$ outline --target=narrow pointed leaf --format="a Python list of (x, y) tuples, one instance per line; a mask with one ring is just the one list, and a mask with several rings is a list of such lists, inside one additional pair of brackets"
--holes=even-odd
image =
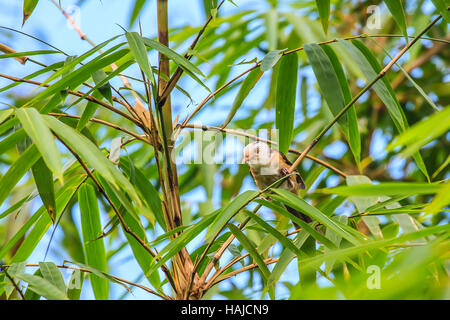
[(19, 181), (37, 160), (39, 159), (40, 155), (35, 145), (32, 145), (10, 166), (8, 170), (0, 179), (0, 204), (2, 204), (6, 199), (9, 196), (10, 192)]
[(228, 224), (228, 227), (233, 234), (239, 241), (241, 244), (247, 251), (257, 264), (261, 273), (264, 283), (268, 284), (267, 281), (270, 276), (270, 272), (267, 266), (264, 261), (263, 257), (258, 253), (255, 247), (251, 242), (245, 235), (241, 230), (232, 224)]
[(226, 127), (233, 118), (237, 111), (241, 106), (246, 97), (247, 97), (252, 89), (256, 84), (261, 77), (263, 73), (257, 68), (250, 72), (246, 78), (242, 83), (237, 95), (234, 100), (228, 115), (225, 121), (222, 126), (222, 128)]
[(34, 10), (39, 1), (40, 0), (24, 0), (23, 9), (23, 19), (22, 26), (23, 26), (26, 20), (27, 20)]
[(61, 292), (65, 292), (66, 288), (64, 280), (62, 275), (60, 271), (53, 262), (40, 262), (39, 264), (41, 273), (44, 279), (48, 280), (51, 283), (58, 288)]
[(16, 274), (17, 278), (29, 283), (29, 289), (46, 298), (49, 300), (68, 300), (66, 294), (54, 285), (49, 281), (41, 277), (33, 275), (27, 274)]
[[(98, 206), (97, 199), (94, 188), (86, 183), (79, 188), (78, 195), (78, 199), (80, 207), (83, 242), (86, 259), (87, 264), (106, 273), (107, 271), (107, 263), (103, 238), (98, 238), (102, 231)], [(90, 275), (90, 279), (94, 293), (97, 299), (106, 300), (108, 299), (108, 294), (109, 286), (108, 281), (93, 274)]]
[(286, 154), (293, 138), (293, 132), (296, 96), (298, 72), (298, 55), (294, 53), (285, 56), (282, 58), (279, 71), (277, 83), (276, 104), (276, 128), (279, 134), (279, 151)]
[(50, 217), (53, 222), (55, 221), (56, 207), (54, 184), (53, 175), (41, 157), (32, 167), (32, 171), (36, 186), (39, 192), (40, 197)]
[(330, 17), (330, 0), (316, 0), (316, 4), (319, 14), (323, 29), (326, 35), (328, 32), (328, 28)]
[(142, 71), (144, 72), (153, 85), (155, 85), (155, 81), (153, 71), (149, 61), (147, 51), (142, 37), (136, 32), (127, 32), (126, 35), (127, 40), (132, 53)]
[(61, 156), (53, 136), (42, 116), (35, 108), (22, 108), (17, 110), (16, 114), (25, 130), (35, 144), (47, 166), (55, 175), (60, 181), (63, 181), (62, 163)]
[(405, 14), (401, 0), (385, 0), (384, 2), (388, 8), (398, 26), (399, 26), (401, 31), (405, 37), (407, 43), (408, 42), (409, 42), (407, 31), (406, 17)]

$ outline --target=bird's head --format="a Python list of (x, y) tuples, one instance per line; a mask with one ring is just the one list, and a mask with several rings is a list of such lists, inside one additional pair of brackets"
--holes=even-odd
[(269, 145), (263, 142), (257, 141), (249, 144), (244, 148), (243, 153), (243, 163), (247, 163), (253, 168), (260, 168), (269, 165), (271, 158), (272, 154), (272, 150)]

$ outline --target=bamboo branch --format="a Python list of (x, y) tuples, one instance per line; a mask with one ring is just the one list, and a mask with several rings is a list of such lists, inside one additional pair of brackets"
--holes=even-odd
[[(125, 279), (120, 278), (116, 276), (108, 274), (108, 276), (109, 276), (115, 280), (129, 285), (134, 286), (146, 291), (159, 297), (166, 300), (172, 300), (171, 298), (163, 293), (158, 293), (151, 289), (147, 287), (130, 281)], [(83, 272), (92, 273), (92, 271), (88, 269), (84, 268), (77, 267), (64, 265), (56, 265), (57, 268), (65, 269), (78, 270)], [(41, 265), (37, 264), (27, 264), (24, 266), (29, 267), (38, 267)], [(1, 265), (0, 267), (2, 268), (9, 267), (9, 265)]]

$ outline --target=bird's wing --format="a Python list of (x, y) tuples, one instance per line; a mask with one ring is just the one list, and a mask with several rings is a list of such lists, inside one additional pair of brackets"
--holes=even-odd
[[(297, 174), (294, 175), (294, 176), (301, 190), (302, 189), (306, 189), (305, 184), (298, 170), (296, 168), (295, 171)], [(279, 151), (276, 150), (282, 159), (286, 166), (292, 166), (292, 164), (284, 154)], [(284, 167), (282, 166), (281, 166), (282, 168)]]

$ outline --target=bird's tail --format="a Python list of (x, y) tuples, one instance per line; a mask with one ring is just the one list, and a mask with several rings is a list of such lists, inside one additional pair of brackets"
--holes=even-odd
[[(292, 214), (299, 218), (307, 223), (309, 223), (313, 221), (310, 217), (286, 205), (285, 204), (286, 209)], [(299, 227), (293, 220), (293, 223), (296, 229), (299, 229)]]

